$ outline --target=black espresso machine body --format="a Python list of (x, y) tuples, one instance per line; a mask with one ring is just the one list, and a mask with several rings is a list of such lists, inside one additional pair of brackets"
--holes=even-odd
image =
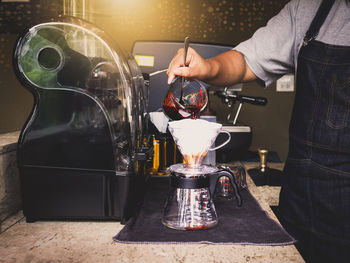
[[(161, 109), (163, 100), (169, 90), (163, 86), (167, 81), (168, 76), (165, 72), (172, 58), (176, 53), (178, 49), (183, 48), (183, 42), (159, 41), (138, 41), (134, 43), (132, 52), (137, 61), (141, 70), (149, 80), (149, 84), (150, 90), (148, 108), (149, 112), (158, 111)], [(231, 136), (230, 142), (222, 148), (208, 154), (210, 159), (215, 158), (217, 163), (227, 163), (242, 159), (247, 155), (252, 139), (252, 131), (251, 127), (243, 124), (233, 123), (223, 123), (223, 130), (230, 132)], [(203, 83), (206, 87), (210, 96), (216, 96), (223, 97), (230, 96), (228, 99), (230, 103), (229, 107), (234, 106), (234, 101), (247, 102), (253, 104), (259, 104), (259, 98), (240, 95), (236, 95), (236, 93), (242, 91), (242, 84), (225, 87), (216, 87)], [(197, 43), (191, 42), (190, 46), (196, 50), (203, 58), (208, 59), (231, 50), (235, 47), (233, 46), (219, 44)], [(226, 140), (226, 134), (219, 134), (215, 143), (217, 146)], [(209, 121), (216, 121), (216, 116), (204, 116)], [(237, 110), (236, 118), (240, 112)], [(207, 106), (210, 106), (210, 97), (209, 102)]]
[(17, 155), (20, 173), (24, 215), (28, 222), (45, 219), (115, 219), (124, 222), (132, 215), (143, 197), (143, 186), (146, 180), (145, 165), (148, 150), (146, 125), (147, 121), (147, 88), (144, 84), (142, 74), (132, 56), (123, 52), (100, 30), (94, 26), (76, 18), (61, 18), (56, 21), (37, 24), (26, 31), (17, 43), (14, 54), (14, 66), (16, 74), (25, 88), (33, 94), (34, 106), (30, 115), (22, 130), (18, 143)]

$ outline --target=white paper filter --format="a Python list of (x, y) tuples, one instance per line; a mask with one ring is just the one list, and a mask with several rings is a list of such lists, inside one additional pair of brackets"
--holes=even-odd
[(184, 119), (182, 120), (169, 122), (169, 130), (173, 137), (176, 143), (186, 162), (190, 165), (202, 164), (201, 162), (212, 145), (221, 129), (222, 125), (217, 123), (209, 122), (204, 120), (198, 119)]

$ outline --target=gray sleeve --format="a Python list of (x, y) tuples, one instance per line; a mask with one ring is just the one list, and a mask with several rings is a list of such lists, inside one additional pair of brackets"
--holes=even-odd
[(267, 25), (257, 30), (251, 38), (241, 43), (233, 49), (243, 54), (249, 67), (258, 78), (264, 82), (266, 87), (284, 74), (294, 72), (294, 52), (296, 29), (295, 18), (295, 14), (299, 0), (292, 0), (275, 16), (268, 21)]

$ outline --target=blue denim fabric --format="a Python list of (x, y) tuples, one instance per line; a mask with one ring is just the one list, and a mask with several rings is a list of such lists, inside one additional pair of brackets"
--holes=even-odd
[(316, 41), (311, 41), (308, 45), (301, 48), (298, 59), (297, 84), (295, 102), (290, 127), (290, 148), (284, 171), (285, 175), (280, 196), (280, 209), (281, 222), (290, 234), (298, 240), (297, 246), (307, 262), (350, 262), (350, 47), (329, 45)]

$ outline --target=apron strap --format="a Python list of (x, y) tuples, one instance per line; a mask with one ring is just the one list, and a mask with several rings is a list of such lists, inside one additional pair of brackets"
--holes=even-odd
[(321, 27), (329, 13), (335, 1), (336, 0), (323, 0), (314, 18), (309, 27), (309, 28), (304, 37), (303, 44), (303, 46), (306, 46), (310, 41), (314, 40), (317, 36)]

